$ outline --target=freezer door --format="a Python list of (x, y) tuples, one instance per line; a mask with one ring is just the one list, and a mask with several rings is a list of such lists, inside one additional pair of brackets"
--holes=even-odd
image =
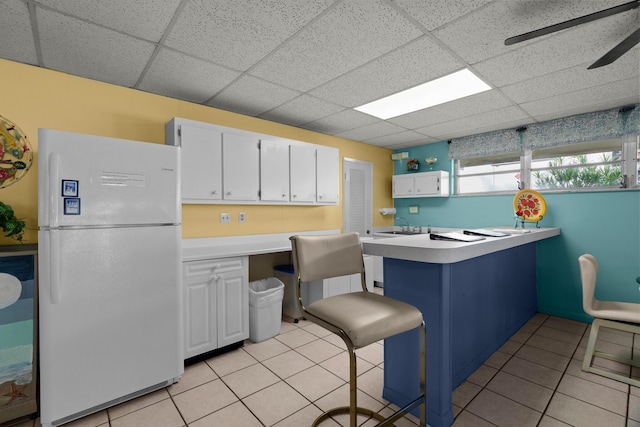
[(181, 222), (179, 172), (180, 162), (180, 151), (179, 147), (50, 130), (39, 129), (38, 195), (39, 199), (38, 223), (40, 227), (91, 226), (138, 224), (177, 224)]
[(57, 230), (39, 231), (39, 308), (41, 372), (40, 377), (40, 404), (42, 424), (50, 423), (181, 376), (183, 371), (182, 301), (179, 247), (180, 226), (113, 229)]

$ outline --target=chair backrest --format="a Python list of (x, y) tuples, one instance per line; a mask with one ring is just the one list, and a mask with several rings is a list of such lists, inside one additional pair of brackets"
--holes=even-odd
[(316, 236), (299, 235), (290, 237), (292, 248), (292, 257), (294, 269), (301, 282), (310, 282), (323, 279), (360, 273), (364, 280), (364, 264), (361, 245), (358, 233), (350, 233)]
[(583, 299), (583, 308), (586, 313), (595, 317), (593, 308), (595, 300), (595, 294), (596, 278), (598, 270), (598, 261), (592, 254), (584, 254), (579, 257), (580, 272), (582, 285)]

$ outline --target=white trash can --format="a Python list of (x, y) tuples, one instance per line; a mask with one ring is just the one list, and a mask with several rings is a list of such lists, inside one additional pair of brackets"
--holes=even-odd
[(256, 281), (248, 283), (249, 289), (249, 337), (251, 341), (256, 342), (264, 341), (279, 334), (281, 325), (282, 311), (282, 303), (284, 291), (284, 284), (274, 276), (266, 279)]

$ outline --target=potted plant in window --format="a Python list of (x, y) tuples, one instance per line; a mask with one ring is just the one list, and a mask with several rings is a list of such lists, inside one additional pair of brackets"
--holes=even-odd
[(21, 220), (17, 219), (12, 208), (8, 205), (0, 201), (0, 226), (7, 237), (11, 237), (21, 243), (22, 243), (22, 240), (25, 226), (25, 222)]

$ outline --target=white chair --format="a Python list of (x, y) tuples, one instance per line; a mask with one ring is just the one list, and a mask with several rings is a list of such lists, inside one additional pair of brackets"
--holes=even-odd
[(582, 367), (583, 371), (590, 372), (635, 386), (640, 388), (640, 379), (635, 379), (602, 369), (592, 365), (593, 356), (600, 357), (640, 368), (640, 359), (630, 359), (595, 350), (597, 338), (600, 327), (605, 327), (640, 334), (640, 304), (623, 302), (597, 300), (594, 295), (598, 268), (598, 261), (593, 255), (585, 254), (579, 257), (583, 296), (583, 308), (586, 313), (594, 317)]
[[(338, 335), (345, 343), (348, 350), (350, 363), (350, 405), (327, 410), (315, 420), (312, 426), (316, 426), (333, 415), (342, 414), (350, 414), (350, 427), (357, 427), (357, 414), (362, 414), (382, 422), (377, 426), (388, 426), (414, 407), (420, 406), (420, 426), (426, 426), (425, 362), (426, 356), (425, 349), (426, 333), (422, 314), (416, 307), (398, 300), (367, 291), (363, 258), (361, 245), (357, 232), (323, 236), (294, 236), (290, 238), (292, 245), (292, 258), (297, 281), (296, 294), (300, 310), (306, 319)], [(420, 378), (415, 378), (420, 384), (420, 395), (410, 403), (386, 419), (369, 409), (357, 406), (357, 375), (355, 350), (389, 337), (420, 327)], [(319, 281), (321, 287), (322, 279), (360, 273), (362, 291), (348, 293), (327, 297), (304, 306), (300, 297), (300, 283)]]

